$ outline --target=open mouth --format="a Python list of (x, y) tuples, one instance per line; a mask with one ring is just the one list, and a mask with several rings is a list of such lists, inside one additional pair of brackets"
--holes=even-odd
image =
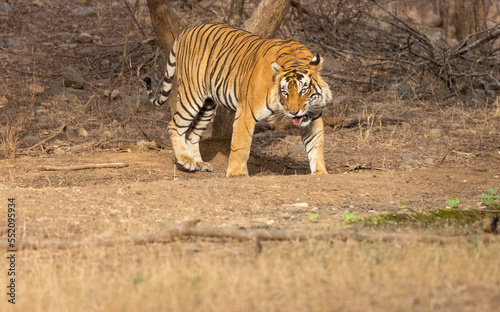
[(309, 115), (307, 114), (304, 115), (299, 117), (296, 117), (292, 118), (292, 121), (295, 126), (299, 126), (304, 122), (308, 121), (309, 117)]

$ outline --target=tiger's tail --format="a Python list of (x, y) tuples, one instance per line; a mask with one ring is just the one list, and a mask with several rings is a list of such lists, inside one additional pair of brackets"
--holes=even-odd
[(164, 104), (168, 99), (172, 86), (173, 78), (176, 68), (176, 55), (175, 51), (177, 42), (175, 42), (170, 52), (169, 56), (167, 60), (167, 64), (164, 75), (162, 89), (160, 97), (157, 99), (154, 95), (151, 86), (151, 77), (145, 77), (144, 80), (148, 94), (148, 96), (152, 103), (156, 106), (160, 106)]

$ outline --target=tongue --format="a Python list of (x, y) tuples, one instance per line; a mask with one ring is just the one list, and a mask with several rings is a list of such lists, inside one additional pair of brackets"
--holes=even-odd
[(292, 120), (294, 125), (296, 126), (300, 126), (304, 118), (304, 116), (303, 116), (299, 118), (293, 118)]

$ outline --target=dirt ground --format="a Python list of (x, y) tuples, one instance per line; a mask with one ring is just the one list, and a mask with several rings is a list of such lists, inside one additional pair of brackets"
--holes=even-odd
[[(2, 214), (6, 214), (7, 198), (16, 198), (16, 238), (44, 240), (82, 240), (157, 232), (184, 221), (200, 219), (203, 227), (264, 229), (390, 232), (420, 235), (472, 236), (477, 240), (445, 245), (405, 242), (374, 243), (344, 242), (264, 242), (261, 255), (255, 255), (255, 242), (220, 239), (186, 238), (171, 244), (156, 243), (149, 245), (62, 249), (20, 250), (17, 255), (18, 278), (16, 307), (9, 304), (5, 295), (0, 300), (0, 311), (68, 311), (77, 305), (81, 311), (216, 311), (224, 310), (253, 311), (393, 311), (488, 311), (500, 305), (499, 241), (483, 242), (483, 229), (495, 213), (470, 223), (446, 222), (431, 226), (419, 223), (374, 225), (362, 223), (351, 224), (345, 220), (400, 212), (423, 213), (448, 207), (448, 200), (460, 199), (453, 209), (469, 211), (489, 210), (478, 196), (500, 186), (500, 107), (498, 102), (467, 105), (452, 100), (442, 101), (436, 98), (402, 99), (390, 90), (376, 93), (355, 90), (330, 79), (336, 104), (325, 109), (325, 117), (368, 116), (396, 118), (398, 122), (380, 124), (371, 119), (352, 128), (325, 127), (325, 157), (329, 176), (309, 176), (308, 161), (296, 129), (257, 132), (254, 136), (248, 178), (225, 179), (228, 153), (222, 141), (210, 138), (209, 128), (202, 143), (202, 156), (213, 164), (213, 173), (186, 173), (176, 168), (166, 127), (169, 108), (156, 108), (143, 99), (145, 94), (137, 76), (137, 68), (141, 66), (140, 76), (154, 72), (155, 47), (145, 39), (153, 37), (145, 1), (139, 3), (137, 18), (140, 28), (131, 21), (124, 1), (11, 1), (15, 14), (0, 23), (0, 107), (3, 132), (0, 165), (0, 197)], [(220, 21), (228, 1), (172, 1), (172, 10), (189, 21)], [(79, 70), (86, 81), (83, 89), (62, 88), (61, 72), (67, 65)], [(42, 166), (67, 166), (100, 163), (126, 163), (125, 168), (45, 171)], [(65, 124), (65, 132), (32, 149), (25, 137), (36, 136), (40, 141), (56, 133)], [(80, 16), (73, 10), (88, 6), (96, 8), (96, 15)], [(1, 241), (7, 241), (7, 217), (0, 217)], [(79, 42), (77, 37), (84, 32), (90, 33), (92, 42)], [(113, 88), (120, 92), (114, 100), (107, 99)], [(8, 267), (2, 251), (1, 269)], [(1, 286), (9, 281), (2, 272)], [(123, 64), (124, 41), (128, 43)], [(245, 9), (251, 12), (253, 2)]]

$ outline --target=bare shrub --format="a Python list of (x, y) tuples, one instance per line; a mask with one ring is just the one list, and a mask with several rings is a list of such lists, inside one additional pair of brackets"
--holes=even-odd
[(399, 96), (418, 97), (430, 96), (439, 100), (455, 98), (464, 103), (469, 103), (472, 98), (481, 95), (483, 100), (491, 101), (495, 99), (500, 89), (499, 48), (493, 44), (500, 36), (500, 25), (470, 35), (455, 44), (451, 45), (441, 38), (431, 40), (427, 34), (410, 21), (405, 21), (385, 8), (384, 4), (371, 0), (317, 0), (319, 9), (308, 13), (313, 16), (304, 23), (304, 30), (308, 37), (335, 56), (345, 66), (341, 73), (330, 73), (333, 77), (358, 89), (375, 91), (384, 90), (395, 90)]

